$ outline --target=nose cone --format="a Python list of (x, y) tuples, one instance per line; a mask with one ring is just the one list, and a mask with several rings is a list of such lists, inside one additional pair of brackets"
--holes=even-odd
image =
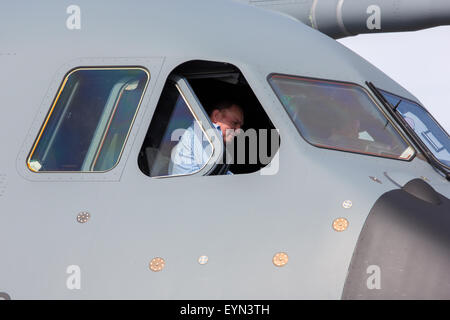
[(438, 193), (427, 183), (421, 179), (414, 179), (407, 183), (402, 189), (416, 197), (426, 202), (436, 205), (440, 205), (442, 202)]
[(351, 262), (342, 297), (344, 299), (450, 299), (450, 200), (437, 192), (425, 182), (416, 179), (409, 182), (402, 188), (385, 193), (379, 198), (371, 210), (362, 230)]

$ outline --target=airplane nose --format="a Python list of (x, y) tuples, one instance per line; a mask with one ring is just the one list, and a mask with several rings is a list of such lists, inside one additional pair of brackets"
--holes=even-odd
[[(420, 179), (415, 179), (408, 182), (403, 188), (390, 191), (384, 194), (376, 201), (367, 218), (359, 237), (352, 259), (342, 295), (342, 299), (450, 299), (450, 200), (437, 192), (428, 184)], [(373, 270), (378, 270), (378, 286), (373, 286)]]
[(408, 182), (403, 188), (403, 190), (420, 199), (424, 201), (428, 202), (432, 204), (438, 205), (442, 203), (440, 199), (439, 194), (427, 183), (421, 179), (415, 179)]

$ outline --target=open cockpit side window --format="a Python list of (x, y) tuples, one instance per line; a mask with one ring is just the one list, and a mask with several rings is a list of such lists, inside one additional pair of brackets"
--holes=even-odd
[(241, 72), (235, 66), (224, 63), (193, 61), (180, 66), (171, 73), (162, 93), (140, 152), (138, 162), (141, 171), (150, 177), (160, 177), (190, 175), (215, 175), (253, 173), (269, 164), (279, 147), (279, 135)]
[[(158, 177), (180, 175), (184, 173), (179, 167), (186, 167), (192, 170), (187, 174), (194, 174), (201, 170), (212, 157), (214, 146), (205, 131), (205, 124), (201, 122), (196, 111), (183, 94), (179, 85), (173, 78), (166, 83), (159, 101), (147, 135), (140, 152), (138, 161), (139, 166), (143, 173), (152, 177)], [(187, 151), (183, 159), (179, 159), (183, 154), (180, 155), (175, 152), (184, 145), (188, 148), (192, 143), (193, 149), (190, 153)]]

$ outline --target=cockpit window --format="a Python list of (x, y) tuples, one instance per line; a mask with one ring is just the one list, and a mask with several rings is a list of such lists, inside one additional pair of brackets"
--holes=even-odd
[(352, 84), (317, 80), (281, 75), (273, 75), (269, 81), (295, 125), (303, 137), (311, 144), (320, 147), (397, 159), (408, 160), (414, 156), (414, 150), (400, 135), (368, 94), (362, 87)]
[(398, 111), (410, 127), (432, 153), (436, 159), (448, 168), (450, 168), (450, 141), (449, 136), (447, 133), (424, 108), (417, 103), (382, 90), (379, 90), (385, 98), (392, 106), (396, 107), (396, 111)]
[(278, 166), (278, 152), (280, 144), (280, 135), (241, 71), (234, 65), (221, 62), (194, 60), (183, 63), (174, 69), (168, 78), (161, 95), (139, 154), (138, 161), (139, 168), (145, 175), (156, 178), (198, 176), (233, 175), (254, 173), (260, 170), (262, 175), (276, 173)]
[[(138, 159), (139, 168), (147, 175), (153, 177), (160, 177), (175, 176), (193, 174), (201, 170), (211, 158), (214, 148), (200, 121), (197, 120), (193, 111), (183, 96), (179, 87), (172, 81), (168, 81), (165, 86), (151, 122), (150, 126)], [(193, 148), (192, 152), (177, 153), (177, 150), (186, 150), (185, 146), (192, 144)], [(191, 168), (190, 172), (186, 174), (187, 168)]]
[(54, 102), (31, 151), (27, 163), (29, 169), (35, 172), (96, 172), (109, 170), (115, 166), (119, 159), (126, 141), (149, 79), (149, 73), (143, 68), (120, 67), (122, 68), (79, 68), (72, 71), (65, 77)]

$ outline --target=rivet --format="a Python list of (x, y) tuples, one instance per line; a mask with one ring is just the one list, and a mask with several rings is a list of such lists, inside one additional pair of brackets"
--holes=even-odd
[(273, 260), (272, 260), (274, 265), (278, 267), (282, 267), (288, 263), (288, 256), (287, 254), (283, 252), (279, 252), (274, 255)]
[(205, 256), (200, 256), (198, 260), (198, 263), (202, 265), (204, 265), (208, 263), (208, 256), (203, 255)]
[(86, 223), (90, 218), (90, 214), (87, 212), (82, 212), (77, 215), (77, 221), (80, 223)]
[(344, 207), (342, 208), (348, 209), (352, 207), (352, 201), (350, 200), (345, 200), (342, 205)]
[(165, 262), (163, 258), (157, 257), (153, 259), (152, 259), (149, 265), (150, 270), (154, 272), (158, 272), (162, 270), (165, 266)]
[(345, 231), (348, 227), (349, 223), (347, 219), (343, 218), (338, 218), (334, 220), (332, 226), (335, 231), (340, 232)]

